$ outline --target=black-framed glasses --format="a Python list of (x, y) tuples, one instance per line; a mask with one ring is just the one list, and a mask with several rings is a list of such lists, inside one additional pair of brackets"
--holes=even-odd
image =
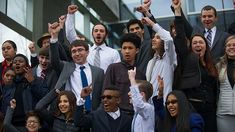
[(113, 98), (118, 98), (116, 96), (108, 95), (102, 95), (101, 98), (102, 100), (106, 98), (109, 100)]
[(175, 104), (179, 101), (176, 100), (168, 100), (170, 101), (166, 101), (166, 105)]

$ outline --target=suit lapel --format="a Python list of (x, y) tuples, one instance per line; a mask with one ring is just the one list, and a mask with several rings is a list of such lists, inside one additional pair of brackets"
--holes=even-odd
[(67, 81), (71, 75), (74, 71), (76, 67), (75, 65), (76, 64), (71, 62), (69, 63), (64, 64), (64, 66), (59, 78), (57, 84), (56, 83), (56, 88), (61, 88)]
[(213, 49), (217, 43), (219, 39), (222, 34), (222, 32), (216, 29), (215, 38), (214, 36), (213, 44), (211, 49)]

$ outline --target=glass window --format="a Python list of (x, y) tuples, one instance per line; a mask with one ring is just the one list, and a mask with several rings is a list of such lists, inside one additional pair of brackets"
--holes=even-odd
[[(26, 55), (29, 59), (30, 57), (30, 52), (28, 48), (28, 44), (32, 42), (31, 41), (22, 36), (11, 29), (7, 27), (1, 23), (0, 24), (0, 42), (1, 46), (6, 40), (11, 40), (15, 42), (17, 46), (17, 53), (20, 53)], [(0, 61), (1, 63), (4, 59), (2, 55), (2, 50), (0, 50)]]
[(226, 9), (231, 8), (233, 8), (233, 0), (188, 0), (188, 11), (191, 12), (201, 12), (201, 9), (206, 5), (210, 5), (216, 8), (216, 10)]
[[(7, 16), (11, 17), (11, 18), (27, 28), (32, 31), (32, 1), (28, 0), (8, 0), (7, 7)], [(27, 1), (30, 1), (28, 4)]]
[(76, 12), (75, 13), (75, 25), (76, 31), (77, 29), (80, 33), (84, 34), (84, 18), (83, 14), (82, 14), (78, 11)]
[(6, 4), (6, 0), (1, 0), (0, 3), (0, 11), (4, 13), (5, 15)]
[(91, 21), (90, 23), (90, 35), (89, 39), (94, 43), (94, 40), (92, 34), (92, 29), (94, 26), (94, 25)]
[[(171, 3), (171, 0), (152, 0), (152, 3), (150, 8), (153, 15), (157, 18), (167, 16), (171, 16), (174, 14), (171, 11), (170, 7)], [(140, 5), (143, 0), (123, 0), (123, 1), (127, 6), (132, 13), (135, 6), (136, 7)], [(138, 12), (135, 12), (135, 15), (138, 17), (136, 18), (141, 18), (142, 16), (143, 15)]]

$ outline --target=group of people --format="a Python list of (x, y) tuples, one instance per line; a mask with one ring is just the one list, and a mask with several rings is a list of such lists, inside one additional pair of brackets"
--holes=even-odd
[[(235, 92), (233, 88), (235, 83), (235, 35), (220, 30), (216, 27), (217, 15), (216, 9), (212, 6), (208, 5), (202, 8), (200, 17), (203, 27), (195, 28), (188, 22), (183, 13), (180, 0), (172, 0), (171, 9), (175, 16), (168, 31), (160, 26), (150, 11), (151, 0), (144, 0), (143, 4), (135, 9), (144, 15), (141, 20), (131, 18), (126, 25), (127, 30), (120, 39), (121, 54), (107, 45), (105, 41), (108, 34), (108, 28), (102, 23), (98, 23), (91, 29), (94, 43), (91, 47), (86, 40), (76, 34), (74, 21), (75, 13), (79, 8), (75, 5), (68, 6), (68, 14), (60, 17), (58, 22), (48, 23), (48, 33), (44, 34), (37, 42), (40, 49), (37, 54), (34, 42), (28, 46), (31, 52), (30, 64), (28, 58), (22, 54), (17, 54), (16, 44), (9, 39), (2, 44), (2, 53), (5, 60), (0, 65), (1, 80), (0, 91), (0, 132), (27, 132), (50, 131), (61, 132), (65, 131), (72, 132), (159, 132), (163, 131), (170, 132), (230, 132), (235, 130)], [(69, 42), (69, 45), (64, 44), (66, 38)]]

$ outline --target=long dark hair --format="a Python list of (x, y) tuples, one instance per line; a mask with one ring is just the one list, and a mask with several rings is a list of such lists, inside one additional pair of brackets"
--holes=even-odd
[[(210, 75), (216, 78), (218, 77), (218, 73), (215, 66), (213, 62), (213, 59), (211, 53), (210, 48), (206, 39), (203, 35), (199, 34), (196, 34), (192, 36), (190, 40), (190, 50), (192, 50), (192, 42), (193, 38), (197, 36), (197, 37), (201, 37), (204, 41), (206, 45), (206, 49), (205, 53), (204, 58), (206, 64), (205, 67), (209, 73), (209, 75)], [(202, 65), (202, 61), (201, 63), (202, 60), (200, 58), (200, 62)]]
[(164, 124), (166, 131), (166, 132), (170, 132), (173, 127), (175, 126), (177, 132), (191, 132), (190, 127), (190, 114), (193, 110), (194, 111), (192, 107), (188, 101), (185, 95), (182, 91), (176, 90), (174, 90), (167, 95), (167, 100), (169, 96), (169, 95), (173, 95), (177, 98), (178, 108), (178, 112), (176, 117), (172, 117), (167, 109), (167, 105), (165, 105), (165, 113)]
[(61, 91), (58, 96), (57, 99), (56, 104), (57, 110), (56, 108), (55, 116), (60, 116), (62, 114), (60, 110), (59, 109), (58, 105), (60, 101), (61, 96), (65, 95), (68, 99), (70, 108), (69, 110), (69, 114), (68, 112), (69, 116), (67, 117), (72, 118), (75, 112), (76, 108), (76, 98), (73, 92), (69, 91)]

